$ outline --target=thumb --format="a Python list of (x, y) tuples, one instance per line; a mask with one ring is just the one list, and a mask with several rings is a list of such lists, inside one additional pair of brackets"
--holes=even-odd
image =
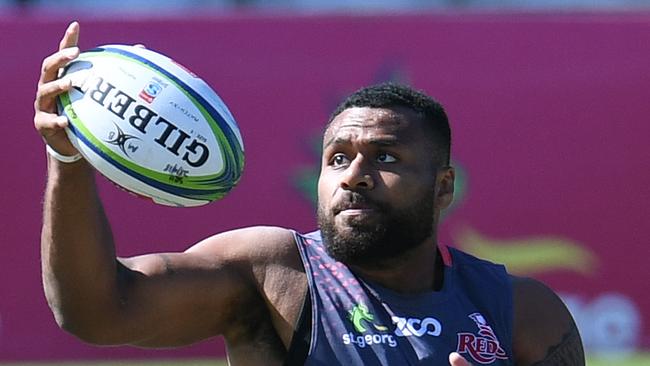
[(471, 364), (464, 358), (459, 354), (456, 352), (452, 352), (449, 356), (449, 361), (451, 366), (471, 366)]

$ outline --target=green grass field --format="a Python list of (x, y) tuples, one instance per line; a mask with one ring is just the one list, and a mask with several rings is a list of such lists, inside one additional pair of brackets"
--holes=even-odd
[[(7, 366), (226, 366), (227, 362), (222, 359), (215, 359), (211, 360), (203, 360), (149, 361), (125, 361), (95, 362), (47, 363), (0, 363), (0, 365)], [(590, 358), (586, 361), (588, 366), (646, 366), (650, 365), (650, 353), (643, 353), (629, 358), (621, 359), (602, 359)]]

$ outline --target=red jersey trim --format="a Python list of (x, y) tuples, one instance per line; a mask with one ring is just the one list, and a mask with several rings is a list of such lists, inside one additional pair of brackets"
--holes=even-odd
[(443, 244), (438, 244), (438, 247), (442, 257), (443, 262), (445, 266), (451, 267), (453, 262), (452, 257), (447, 246)]

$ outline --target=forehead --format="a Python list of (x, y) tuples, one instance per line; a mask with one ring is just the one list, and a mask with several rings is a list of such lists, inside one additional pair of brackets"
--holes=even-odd
[(370, 139), (381, 137), (388, 137), (400, 140), (425, 140), (423, 127), (423, 123), (417, 114), (409, 109), (401, 107), (393, 108), (385, 108), (353, 107), (345, 110), (334, 118), (327, 129), (324, 136), (324, 146), (331, 144), (334, 140), (363, 139), (365, 138)]

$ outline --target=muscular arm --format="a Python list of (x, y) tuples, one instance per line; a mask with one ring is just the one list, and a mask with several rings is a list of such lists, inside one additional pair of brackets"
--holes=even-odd
[(267, 241), (275, 236), (279, 240), (284, 240), (286, 235), (279, 233), (280, 229), (258, 228), (223, 234), (209, 239), (185, 253), (156, 254), (117, 260), (110, 228), (95, 189), (92, 169), (83, 162), (66, 165), (50, 160), (48, 182), (44, 203), (44, 220), (42, 234), (42, 263), (44, 287), (48, 301), (59, 324), (65, 329), (87, 341), (100, 344), (133, 344), (149, 346), (173, 346), (185, 344), (234, 330), (237, 325), (232, 310), (246, 306), (264, 306), (257, 288), (253, 260), (248, 256), (256, 254), (247, 249), (264, 235)]
[[(91, 168), (80, 162), (69, 166), (50, 161), (48, 184), (44, 204), (44, 219), (42, 239), (42, 256), (43, 278), (47, 299), (60, 326), (84, 340), (95, 344), (128, 344), (151, 347), (166, 347), (183, 345), (220, 334), (231, 340), (255, 332), (255, 327), (272, 320), (277, 331), (285, 333), (284, 342), (291, 332), (294, 319), (288, 319), (286, 326), (281, 315), (269, 314), (269, 302), (280, 307), (282, 299), (268, 297), (280, 292), (266, 287), (279, 277), (288, 278), (285, 263), (297, 260), (292, 234), (285, 229), (265, 227), (248, 228), (216, 235), (201, 242), (184, 252), (152, 254), (129, 258), (116, 258), (110, 227), (96, 192)], [(242, 316), (241, 309), (247, 309), (248, 316)]]
[(544, 366), (548, 365), (569, 366), (585, 366), (584, 352), (580, 336), (574, 321), (566, 307), (555, 293), (535, 280), (523, 278), (513, 278), (515, 315), (514, 322), (514, 346), (515, 360), (517, 365)]
[(119, 305), (119, 294), (116, 286), (111, 286), (117, 279), (117, 268), (110, 230), (95, 191), (93, 171), (85, 162), (81, 161), (73, 164), (65, 165), (48, 158), (48, 180), (44, 200), (43, 226), (41, 236), (41, 260), (45, 293), (57, 321), (63, 327), (74, 332), (80, 332), (80, 336), (84, 337), (83, 329), (77, 329), (80, 323), (98, 323), (102, 321), (102, 316), (96, 318), (84, 308), (77, 298), (81, 297), (87, 302), (96, 304), (97, 313), (106, 313), (102, 308), (113, 307)]
[[(111, 230), (96, 190), (93, 169), (83, 160), (65, 165), (49, 156), (47, 185), (45, 194), (41, 246), (43, 280), (46, 297), (58, 323), (73, 334), (89, 342), (100, 344), (129, 344), (145, 346), (174, 346), (186, 344), (222, 333), (231, 344), (239, 347), (262, 329), (278, 344), (278, 332), (284, 344), (288, 344), (294, 319), (286, 315), (295, 312), (294, 300), (284, 303), (276, 289), (289, 274), (301, 279), (297, 270), (300, 262), (290, 231), (277, 228), (250, 228), (221, 234), (205, 240), (183, 253), (154, 254), (125, 259), (117, 259)], [(76, 48), (79, 26), (74, 22), (68, 29), (59, 46), (59, 51), (44, 60), (35, 103), (35, 127), (49, 145), (61, 154), (70, 156), (77, 152), (63, 132), (68, 120), (55, 114), (55, 97), (72, 86), (67, 80), (57, 78), (57, 70), (79, 54)], [(245, 308), (247, 316), (240, 316)]]

